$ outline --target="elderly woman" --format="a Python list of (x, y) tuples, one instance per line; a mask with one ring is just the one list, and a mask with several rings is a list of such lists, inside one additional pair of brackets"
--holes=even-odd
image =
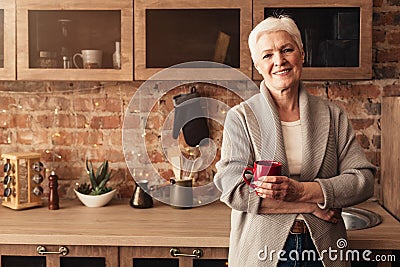
[[(341, 215), (341, 208), (357, 204), (371, 197), (373, 193), (375, 167), (367, 161), (344, 111), (332, 103), (308, 94), (301, 80), (304, 52), (300, 33), (294, 21), (285, 16), (267, 18), (255, 27), (249, 37), (249, 46), (255, 67), (264, 78), (260, 87), (260, 93), (232, 108), (228, 113), (226, 118), (220, 160), (217, 164), (216, 185), (222, 191), (221, 200), (232, 208), (229, 260), (229, 267), (264, 266), (349, 266), (344, 254), (346, 231)], [(281, 176), (264, 176), (256, 185), (255, 190), (251, 190), (242, 178), (243, 169), (258, 160), (275, 160), (282, 163)]]

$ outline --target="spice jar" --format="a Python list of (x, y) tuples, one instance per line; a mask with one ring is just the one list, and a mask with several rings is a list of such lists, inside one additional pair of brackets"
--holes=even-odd
[(57, 65), (56, 52), (46, 51), (40, 51), (39, 54), (38, 64), (40, 68), (57, 68)]

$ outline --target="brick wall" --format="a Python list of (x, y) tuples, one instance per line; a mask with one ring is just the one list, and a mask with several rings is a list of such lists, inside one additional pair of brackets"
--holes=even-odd
[[(119, 189), (119, 197), (131, 197), (134, 183), (131, 175), (126, 166), (122, 145), (122, 126), (127, 107), (133, 95), (140, 86), (142, 82), (33, 82), (11, 81), (0, 83), (0, 153), (36, 151), (40, 153), (48, 169), (55, 169), (60, 178), (59, 192), (62, 198), (75, 197), (72, 190), (76, 183), (86, 178), (84, 163), (86, 158), (90, 159), (96, 164), (106, 158), (111, 161), (111, 167), (116, 171), (111, 184)], [(322, 81), (306, 82), (311, 93), (333, 101), (346, 110), (357, 134), (357, 138), (364, 149), (370, 161), (380, 167), (380, 134), (381, 98), (385, 95), (400, 95), (399, 77), (400, 73), (400, 0), (374, 0), (373, 29), (373, 79), (368, 81)], [(154, 113), (146, 125), (146, 145), (150, 160), (157, 166), (161, 175), (167, 179), (173, 175), (171, 167), (166, 161), (159, 147), (160, 135), (158, 131), (166, 114), (172, 110), (171, 96), (178, 91), (173, 91), (158, 101), (152, 109)], [(199, 83), (196, 87), (202, 95), (219, 99), (231, 106), (241, 100), (237, 96), (231, 95), (221, 88), (217, 88)], [(148, 163), (143, 155), (147, 151), (135, 151), (128, 160), (135, 163), (135, 176), (147, 176)], [(218, 144), (221, 140), (222, 127), (213, 122), (210, 126), (212, 136)], [(154, 91), (149, 90), (148, 94), (143, 94), (139, 105), (154, 105), (151, 101)], [(210, 179), (214, 170), (210, 167), (200, 175), (200, 181)], [(133, 123), (141, 124), (141, 117), (132, 110), (128, 110), (134, 117)], [(379, 198), (379, 184), (380, 172), (377, 174), (375, 196)], [(191, 84), (178, 89), (187, 92)], [(131, 142), (141, 142), (140, 138)], [(46, 185), (45, 194), (49, 191)]]

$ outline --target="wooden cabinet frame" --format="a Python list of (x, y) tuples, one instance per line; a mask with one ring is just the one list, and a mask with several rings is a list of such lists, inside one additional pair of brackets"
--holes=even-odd
[(0, 3), (0, 9), (4, 10), (4, 29), (3, 33), (4, 37), (4, 67), (0, 69), (0, 80), (15, 80), (16, 74), (15, 44), (16, 40), (15, 35), (15, 12), (16, 14), (15, 7), (15, 0), (2, 0)]
[[(208, 0), (201, 0), (196, 2), (189, 0), (168, 0), (164, 1), (150, 0), (135, 0), (134, 7), (134, 41), (135, 53), (134, 74), (135, 80), (145, 80), (149, 78), (153, 75), (162, 70), (162, 68), (146, 68), (146, 9), (221, 9), (225, 8), (236, 9), (240, 9), (240, 66), (239, 70), (250, 78), (251, 76), (252, 65), (251, 61), (250, 52), (247, 44), (248, 36), (251, 30), (252, 16), (251, 1), (235, 0), (222, 0), (218, 1)], [(200, 69), (192, 70), (185, 69), (184, 73), (186, 74), (185, 79), (196, 79), (200, 73)], [(218, 77), (220, 69), (213, 69), (211, 73), (211, 77)]]
[[(60, 257), (96, 257), (105, 258), (106, 267), (115, 267), (119, 266), (118, 251), (118, 247), (94, 246), (72, 246), (66, 245), (69, 251), (66, 256), (61, 256), (57, 254), (46, 254), (46, 267), (60, 267)], [(38, 245), (0, 245), (0, 256), (40, 256), (37, 251)], [(56, 245), (42, 245), (46, 247), (47, 251), (58, 251), (60, 246)], [(0, 267), (3, 267), (1, 261), (0, 259)]]
[[(133, 1), (129, 0), (110, 1), (98, 0), (88, 0), (84, 1), (78, 0), (61, 1), (45, 0), (17, 0), (17, 75), (17, 79), (22, 80), (94, 80), (98, 81), (119, 80), (133, 80), (133, 38), (131, 33), (133, 26), (132, 21), (133, 5)], [(28, 28), (28, 10), (121, 10), (121, 69), (116, 70), (114, 69), (45, 69), (29, 68), (29, 54), (26, 52), (29, 51)]]
[[(172, 257), (169, 250), (173, 247), (120, 247), (120, 267), (131, 267), (134, 259), (156, 258), (157, 259), (175, 259), (179, 260), (179, 267), (193, 267), (193, 258), (189, 257)], [(228, 260), (228, 248), (224, 248), (200, 248), (204, 254), (200, 259), (221, 259)], [(181, 253), (191, 254), (194, 249), (197, 249), (197, 247), (179, 247)]]
[[(360, 29), (359, 52), (359, 67), (303, 67), (302, 79), (307, 80), (320, 80), (351, 79), (371, 79), (372, 75), (372, 0), (351, 0), (345, 1), (327, 0), (323, 1), (313, 0), (298, 1), (266, 0), (253, 0), (253, 27), (255, 26), (264, 19), (264, 8), (276, 8), (280, 7), (293, 8), (305, 8), (310, 7), (314, 8), (319, 7), (356, 7), (360, 8)], [(262, 80), (261, 75), (254, 68), (253, 73), (253, 80)]]

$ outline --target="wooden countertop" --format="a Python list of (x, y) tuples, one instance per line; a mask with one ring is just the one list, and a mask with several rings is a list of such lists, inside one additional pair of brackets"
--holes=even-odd
[[(87, 208), (78, 201), (60, 201), (60, 210), (48, 210), (47, 206), (26, 210), (17, 211), (1, 206), (0, 211), (0, 244), (85, 245), (120, 246), (168, 246), (191, 247), (195, 246), (204, 247), (228, 247), (229, 243), (230, 215), (230, 209), (222, 203), (217, 201), (209, 205), (190, 209), (176, 209), (164, 204), (156, 202), (154, 207), (149, 209), (135, 209), (129, 206), (128, 201), (112, 201), (109, 205), (99, 208)], [(363, 230), (349, 231), (349, 242), (351, 247), (357, 249), (400, 249), (400, 224), (381, 207), (377, 203), (363, 203), (360, 207), (379, 213), (383, 219), (383, 223), (375, 227)]]

